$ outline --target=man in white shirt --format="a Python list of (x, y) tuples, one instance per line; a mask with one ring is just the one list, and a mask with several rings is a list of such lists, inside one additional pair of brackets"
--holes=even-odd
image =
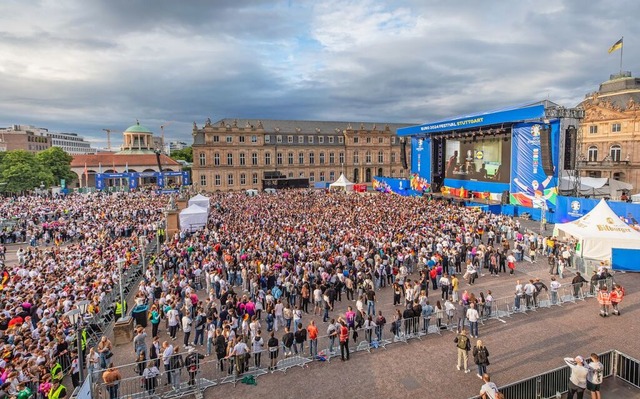
[(574, 399), (574, 392), (578, 398), (582, 398), (585, 388), (586, 390), (587, 382), (588, 369), (584, 365), (584, 360), (580, 355), (574, 358), (576, 359), (568, 358), (564, 358), (565, 363), (571, 368), (571, 373), (569, 383), (569, 387), (567, 397), (569, 399)]
[(533, 296), (535, 291), (535, 287), (533, 283), (533, 280), (530, 280), (524, 287), (524, 295), (525, 293), (526, 304), (527, 310), (531, 309), (531, 307), (533, 303)]
[(184, 339), (183, 343), (185, 347), (187, 350), (191, 347), (189, 344), (189, 339), (192, 328), (192, 323), (193, 321), (191, 317), (190, 312), (187, 311), (184, 315), (182, 319), (182, 329), (184, 333)]
[(520, 304), (521, 300), (524, 295), (524, 290), (520, 280), (517, 280), (516, 286), (515, 289), (514, 308), (516, 311), (520, 308)]
[(558, 298), (558, 291), (561, 286), (561, 283), (557, 281), (555, 277), (551, 277), (550, 288), (551, 297), (551, 301), (552, 305), (553, 305), (557, 304)]
[(466, 313), (466, 317), (469, 321), (470, 327), (470, 333), (471, 337), (472, 337), (478, 338), (478, 324), (479, 314), (476, 308), (475, 307), (475, 303), (471, 302), (469, 308)]
[(169, 328), (169, 332), (172, 339), (172, 340), (176, 340), (176, 336), (179, 322), (179, 312), (172, 306), (170, 310), (167, 313), (168, 322)]
[(489, 374), (485, 373), (482, 377), (484, 383), (481, 388), (480, 393), (480, 397), (483, 399), (496, 399), (496, 395), (499, 391), (495, 383), (491, 382)]

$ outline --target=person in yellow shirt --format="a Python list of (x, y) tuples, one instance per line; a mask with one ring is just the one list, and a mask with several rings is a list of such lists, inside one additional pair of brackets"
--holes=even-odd
[(458, 301), (459, 284), (459, 280), (455, 274), (453, 274), (450, 281), (452, 292), (453, 299), (454, 301)]

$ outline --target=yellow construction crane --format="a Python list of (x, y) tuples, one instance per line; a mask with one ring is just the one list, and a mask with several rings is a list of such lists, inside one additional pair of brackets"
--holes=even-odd
[(110, 151), (112, 150), (111, 143), (111, 134), (112, 130), (110, 129), (101, 129), (107, 133), (107, 150)]
[(164, 124), (160, 126), (161, 130), (162, 149), (162, 153), (166, 153), (165, 148), (166, 145), (165, 140), (164, 128), (169, 126), (175, 121), (168, 121), (170, 122), (165, 122)]

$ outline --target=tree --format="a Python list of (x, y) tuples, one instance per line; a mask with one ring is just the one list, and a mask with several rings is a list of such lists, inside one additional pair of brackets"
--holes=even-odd
[(44, 151), (37, 153), (36, 158), (39, 164), (47, 170), (50, 171), (53, 176), (55, 185), (60, 184), (61, 179), (65, 179), (68, 183), (76, 178), (76, 174), (71, 171), (70, 164), (73, 158), (67, 153), (59, 147), (52, 147)]
[(4, 156), (0, 165), (0, 184), (0, 189), (5, 192), (17, 193), (34, 189), (38, 187), (42, 184), (48, 186), (54, 183), (54, 177), (52, 173), (41, 165), (37, 160), (35, 155), (25, 150), (8, 151)]
[(190, 146), (184, 148), (180, 150), (172, 151), (170, 155), (171, 158), (175, 160), (183, 160), (187, 162), (192, 163), (193, 161), (193, 156), (192, 147)]

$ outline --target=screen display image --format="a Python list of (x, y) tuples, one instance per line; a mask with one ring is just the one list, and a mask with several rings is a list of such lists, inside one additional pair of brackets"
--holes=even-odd
[(511, 142), (510, 139), (506, 140), (499, 138), (491, 137), (493, 138), (478, 138), (476, 142), (470, 139), (464, 140), (447, 140), (445, 148), (446, 158), (446, 164), (445, 177), (451, 179), (509, 183)]

